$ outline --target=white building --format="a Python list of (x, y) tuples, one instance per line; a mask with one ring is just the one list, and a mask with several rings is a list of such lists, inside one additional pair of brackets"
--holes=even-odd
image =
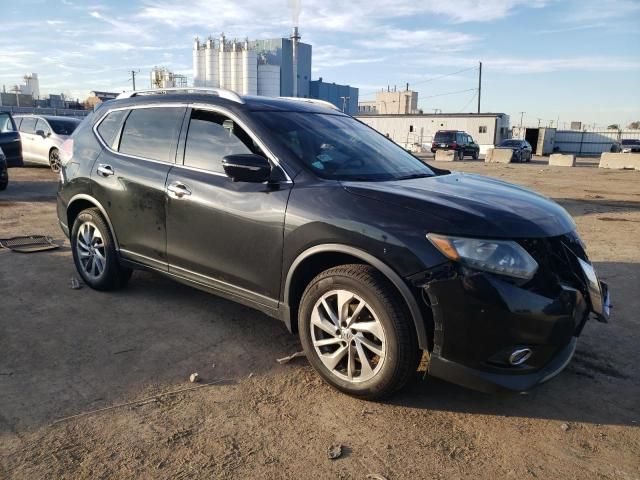
[(26, 95), (31, 95), (35, 99), (39, 99), (40, 97), (39, 81), (37, 73), (32, 73), (30, 74), (26, 74), (23, 78), (25, 82), (23, 85), (19, 85), (18, 88), (20, 93)]
[(360, 114), (355, 117), (390, 138), (404, 148), (416, 151), (429, 151), (435, 134), (439, 130), (458, 130), (467, 132), (480, 146), (480, 152), (485, 153), (487, 149), (498, 144), (509, 135), (509, 116), (503, 113), (461, 114), (443, 114), (416, 114), (398, 115)]

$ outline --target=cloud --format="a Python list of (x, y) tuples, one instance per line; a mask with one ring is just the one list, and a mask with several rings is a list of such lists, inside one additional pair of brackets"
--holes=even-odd
[(458, 32), (439, 30), (410, 30), (388, 27), (379, 30), (374, 39), (370, 38), (356, 40), (357, 44), (367, 48), (376, 49), (391, 49), (395, 50), (418, 49), (430, 51), (444, 51), (449, 52), (462, 50), (470, 47), (473, 43), (478, 41), (478, 38), (472, 35)]
[(340, 67), (348, 65), (376, 63), (384, 62), (387, 58), (377, 55), (363, 56), (357, 51), (352, 49), (334, 46), (335, 45), (318, 45), (313, 47), (313, 70), (318, 71), (325, 68), (331, 68)]
[[(484, 73), (489, 74), (496, 72), (510, 74), (537, 74), (568, 71), (581, 72), (608, 71), (634, 71), (640, 69), (640, 60), (609, 56), (578, 56), (576, 57), (534, 58), (514, 57), (486, 57), (482, 59)], [(477, 65), (478, 59), (469, 57), (430, 56), (429, 58), (419, 60), (417, 63), (426, 66), (448, 67), (467, 66), (471, 67)]]

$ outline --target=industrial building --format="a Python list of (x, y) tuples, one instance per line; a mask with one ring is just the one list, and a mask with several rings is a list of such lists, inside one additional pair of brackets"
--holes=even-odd
[(290, 38), (281, 38), (258, 40), (228, 40), (222, 33), (217, 40), (210, 37), (203, 43), (196, 37), (193, 47), (193, 87), (210, 87), (231, 89), (241, 95), (252, 95), (313, 98), (325, 100), (352, 114), (356, 114), (358, 102), (358, 89), (350, 86), (311, 80), (312, 62), (312, 46), (302, 42), (298, 29), (294, 27)]
[(187, 87), (187, 79), (185, 75), (175, 74), (166, 68), (155, 66), (150, 73), (150, 84), (151, 88), (180, 88)]
[(333, 104), (349, 115), (356, 115), (358, 108), (358, 89), (350, 86), (333, 83), (324, 82), (322, 76), (318, 80), (310, 81), (309, 92), (310, 98), (322, 99)]
[(371, 101), (361, 101), (357, 103), (358, 109), (358, 113), (363, 114), (415, 114), (420, 113), (418, 109), (418, 92), (410, 90), (408, 83), (406, 89), (402, 91), (390, 90), (377, 92), (375, 100)]
[(357, 118), (391, 139), (403, 147), (415, 151), (429, 151), (435, 134), (439, 130), (459, 130), (467, 132), (480, 146), (480, 152), (485, 153), (487, 149), (499, 144), (502, 140), (509, 137), (509, 116), (503, 113), (461, 114), (443, 114), (397, 114), (393, 115), (375, 114), (358, 114)]

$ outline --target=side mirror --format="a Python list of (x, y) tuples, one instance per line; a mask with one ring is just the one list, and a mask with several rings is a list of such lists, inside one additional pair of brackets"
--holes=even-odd
[(261, 183), (269, 179), (271, 172), (271, 166), (268, 160), (262, 156), (255, 154), (235, 154), (225, 156), (222, 161), (222, 165), (225, 172), (233, 181), (242, 182)]
[(43, 137), (41, 138), (46, 138), (45, 132), (42, 130), (38, 130), (34, 133), (37, 135)]

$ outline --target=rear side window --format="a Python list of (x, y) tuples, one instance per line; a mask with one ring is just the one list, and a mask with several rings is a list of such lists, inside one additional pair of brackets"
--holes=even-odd
[(199, 168), (214, 172), (223, 173), (222, 160), (226, 155), (255, 153), (264, 155), (244, 130), (239, 127), (234, 121), (223, 115), (211, 112), (194, 110), (191, 117), (186, 141), (184, 165)]
[(24, 117), (21, 123), (20, 130), (21, 132), (26, 133), (35, 133), (36, 118), (30, 117)]
[(119, 132), (122, 121), (127, 111), (125, 110), (118, 110), (108, 113), (106, 116), (100, 123), (97, 130), (100, 136), (107, 145), (113, 148), (113, 144), (117, 134)]
[(185, 108), (161, 107), (157, 108), (142, 108), (132, 110), (125, 122), (120, 142), (119, 152), (159, 161), (172, 162), (181, 123), (184, 115)]

